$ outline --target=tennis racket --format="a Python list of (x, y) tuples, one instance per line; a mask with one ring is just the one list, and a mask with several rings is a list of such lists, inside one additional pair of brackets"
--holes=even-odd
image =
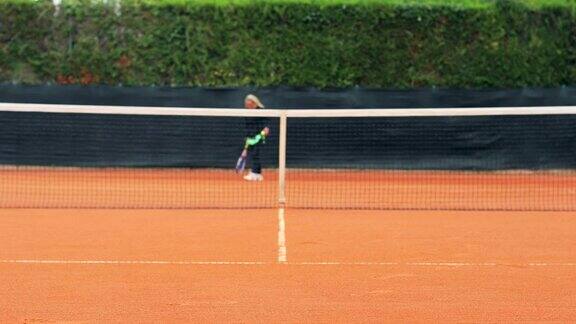
[(244, 150), (238, 159), (235, 167), (236, 173), (241, 173), (244, 171), (247, 159), (247, 155), (245, 151), (246, 150)]

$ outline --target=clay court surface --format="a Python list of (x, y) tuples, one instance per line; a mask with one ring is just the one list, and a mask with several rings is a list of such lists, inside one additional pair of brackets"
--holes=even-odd
[[(175, 169), (102, 169), (7, 167), (0, 170), (0, 277), (0, 322), (84, 322), (107, 321), (132, 322), (325, 322), (436, 321), (469, 322), (532, 321), (576, 321), (576, 177), (573, 172), (515, 173), (336, 171), (289, 170), (286, 179), (287, 209), (278, 208), (278, 178), (275, 170), (265, 170), (266, 182), (248, 184), (231, 171)], [(569, 211), (460, 211), (445, 209), (557, 209)]]
[(431, 321), (468, 322), (547, 321), (567, 322), (576, 320), (576, 217), (574, 212), (372, 211), (342, 210), (252, 209), (175, 210), (85, 209), (5, 209), (0, 209), (0, 321), (21, 323), (114, 321), (121, 322), (280, 322), (332, 322)]

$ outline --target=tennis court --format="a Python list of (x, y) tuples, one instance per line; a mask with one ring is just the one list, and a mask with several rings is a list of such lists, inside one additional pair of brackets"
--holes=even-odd
[[(384, 117), (383, 123), (368, 127), (362, 121), (363, 142), (353, 142), (349, 133), (333, 145), (344, 148), (344, 155), (331, 158), (322, 151), (330, 142), (312, 148), (323, 168), (310, 167), (292, 155), (294, 149), (315, 138), (291, 136), (314, 124), (313, 130), (331, 134), (335, 128), (318, 126), (325, 113), (310, 112), (312, 120), (297, 112), (292, 118), (308, 118), (290, 129), (291, 117), (280, 111), (257, 112), (279, 119), (277, 135), (268, 144), (276, 157), (263, 171), (263, 182), (246, 182), (231, 168), (219, 166), (219, 154), (233, 163), (238, 151), (215, 153), (189, 160), (199, 165), (181, 167), (178, 153), (227, 144), (220, 128), (194, 129), (196, 114), (225, 114), (236, 121), (253, 112), (190, 110), (174, 110), (59, 106), (13, 106), (30, 110), (19, 115), (5, 107), (1, 137), (4, 143), (32, 144), (38, 149), (29, 152), (16, 146), (5, 146), (0, 178), (0, 272), (5, 279), (0, 284), (0, 320), (7, 322), (114, 321), (120, 319), (133, 322), (182, 321), (256, 322), (273, 320), (294, 322), (399, 321), (499, 322), (504, 321), (572, 321), (576, 316), (576, 236), (576, 172), (552, 163), (546, 169), (506, 168), (510, 159), (504, 155), (487, 169), (431, 168), (427, 159), (411, 170), (383, 166), (369, 159), (374, 156), (386, 163), (410, 161), (403, 154), (384, 156), (369, 143), (394, 128), (402, 129), (413, 121), (396, 124), (397, 112), (380, 110), (371, 119), (374, 123)], [(541, 125), (531, 122), (523, 131), (528, 140), (569, 148), (572, 111), (568, 108), (540, 109), (538, 121), (549, 119), (561, 126), (562, 142), (552, 128), (548, 134), (537, 133)], [(106, 118), (107, 130), (87, 143), (75, 129), (101, 129), (102, 121), (92, 113), (109, 115), (132, 114), (157, 115), (171, 113), (171, 119), (158, 119), (166, 128), (146, 137), (137, 127), (149, 130), (149, 121), (137, 117), (128, 122)], [(447, 111), (429, 110), (434, 137), (425, 128), (419, 136), (430, 137), (427, 147), (443, 142), (451, 127), (472, 126), (475, 116), (458, 118), (460, 109), (441, 121), (436, 115)], [(151, 165), (131, 165), (109, 158), (117, 154), (146, 160)], [(174, 150), (172, 135), (197, 137), (198, 141)], [(398, 143), (412, 156), (418, 156), (417, 142)], [(111, 143), (114, 131), (128, 144), (110, 148), (101, 143)], [(494, 112), (484, 109), (481, 121), (493, 125)], [(362, 116), (351, 116), (338, 120), (349, 128)], [(74, 133), (79, 142), (53, 141)], [(459, 155), (451, 158), (461, 164), (470, 162)], [(526, 123), (526, 115), (507, 127)], [(38, 117), (45, 122), (32, 131)], [(108, 157), (106, 163), (93, 157)], [(565, 153), (569, 162), (574, 151)]]
[(265, 321), (272, 317), (280, 321), (386, 321), (407, 320), (442, 321), (571, 321), (576, 314), (574, 295), (575, 270), (574, 255), (576, 221), (572, 212), (510, 212), (285, 210), (285, 231), (286, 262), (279, 262), (278, 211), (266, 209), (252, 210), (194, 210), (2, 209), (0, 272), (3, 276), (0, 292), (3, 302), (2, 321), (20, 322), (85, 321), (113, 321), (119, 318), (130, 321)]

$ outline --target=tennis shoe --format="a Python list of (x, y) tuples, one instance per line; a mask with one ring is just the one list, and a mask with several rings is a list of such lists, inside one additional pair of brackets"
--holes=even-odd
[(244, 178), (245, 180), (250, 181), (263, 181), (263, 176), (260, 174), (255, 173), (251, 172), (244, 176)]

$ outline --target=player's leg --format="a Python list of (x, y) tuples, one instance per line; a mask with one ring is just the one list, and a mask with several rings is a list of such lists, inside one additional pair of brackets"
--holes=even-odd
[(263, 178), (262, 173), (262, 169), (260, 157), (260, 144), (258, 144), (257, 146), (256, 144), (254, 155), (252, 167), (252, 172), (257, 175), (257, 179), (261, 181)]
[(249, 155), (251, 159), (251, 172), (247, 175), (243, 178), (247, 180), (258, 181), (262, 181), (263, 177), (261, 173), (262, 170), (260, 156), (260, 146), (259, 144), (252, 146), (249, 152)]

